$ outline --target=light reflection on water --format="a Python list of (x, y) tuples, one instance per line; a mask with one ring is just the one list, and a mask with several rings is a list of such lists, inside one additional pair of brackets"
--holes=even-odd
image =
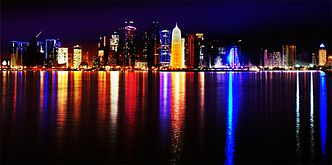
[[(256, 144), (261, 148), (266, 145), (274, 147), (273, 141), (282, 139), (285, 143), (283, 147), (286, 151), (293, 150), (294, 155), (287, 157), (278, 157), (283, 151), (272, 148), (259, 158), (265, 163), (282, 160), (281, 163), (330, 163), (329, 137), (330, 131), (328, 111), (331, 107), (331, 92), (331, 77), (327, 77), (324, 73), (308, 72), (298, 72), (220, 73), (151, 72), (53, 72), (13, 72), (1, 71), (1, 119), (3, 126), (1, 130), (2, 144), (6, 154), (1, 156), (5, 157), (8, 162), (17, 162), (16, 156), (33, 163), (53, 161), (61, 163), (74, 159), (73, 163), (91, 162), (114, 163), (131, 163), (135, 162), (144, 163), (169, 163), (173, 164), (184, 163), (189, 160), (212, 163), (219, 163), (230, 164), (256, 162), (243, 155), (244, 142), (250, 137), (261, 136), (262, 142)], [(250, 154), (253, 160), (257, 153), (264, 153), (253, 148)], [(286, 122), (290, 129), (281, 128), (280, 121)], [(247, 99), (253, 100), (252, 107), (248, 107)], [(244, 130), (248, 124), (252, 130)], [(256, 120), (250, 120), (253, 113)], [(281, 96), (280, 92), (289, 92)], [(245, 97), (239, 101), (240, 95)], [(280, 102), (288, 103), (281, 106)], [(194, 142), (192, 147), (189, 142)], [(288, 130), (283, 132), (278, 130)]]

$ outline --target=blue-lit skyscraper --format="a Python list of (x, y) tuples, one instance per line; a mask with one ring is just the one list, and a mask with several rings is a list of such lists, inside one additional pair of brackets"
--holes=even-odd
[(161, 43), (160, 52), (160, 62), (161, 66), (169, 66), (170, 62), (170, 40), (171, 32), (168, 30), (164, 30), (160, 31), (160, 45)]
[(57, 65), (57, 58), (58, 52), (58, 48), (61, 47), (61, 41), (60, 43), (59, 39), (46, 39), (45, 46), (45, 58), (47, 66), (50, 66)]
[(238, 51), (238, 48), (235, 46), (234, 46), (230, 49), (229, 56), (229, 66), (232, 68), (239, 68), (240, 66)]

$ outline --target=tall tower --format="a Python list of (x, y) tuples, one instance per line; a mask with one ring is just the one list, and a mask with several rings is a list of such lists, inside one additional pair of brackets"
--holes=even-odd
[(160, 44), (159, 27), (159, 22), (157, 21), (152, 21), (149, 26), (147, 34), (147, 41), (148, 39), (147, 46), (147, 55), (148, 67), (154, 66), (158, 66), (160, 63), (159, 50)]
[(321, 44), (319, 49), (318, 56), (318, 66), (324, 66), (326, 63), (326, 53), (327, 55), (326, 51), (325, 46), (324, 44)]
[(282, 66), (287, 67), (294, 67), (296, 62), (296, 46), (294, 45), (283, 45), (282, 48)]
[(74, 49), (73, 52), (74, 56), (73, 57), (73, 66), (75, 69), (79, 68), (80, 64), (81, 66), (82, 58), (82, 47), (78, 45), (77, 45), (72, 48)]
[(195, 34), (189, 34), (187, 38), (187, 59), (186, 63), (187, 67), (194, 68), (195, 64)]
[(183, 54), (182, 47), (181, 30), (178, 28), (177, 23), (176, 25), (172, 32), (172, 36), (171, 51), (171, 67), (174, 68), (182, 68), (183, 66), (183, 59), (182, 52)]
[(125, 38), (124, 55), (124, 64), (127, 66), (131, 66), (131, 67), (135, 66), (136, 55), (135, 40), (136, 27), (132, 26), (132, 25), (134, 22), (130, 20), (124, 23), (127, 25), (124, 29), (125, 31)]
[(171, 32), (168, 30), (164, 30), (160, 31), (160, 45), (161, 43), (160, 52), (160, 62), (161, 66), (167, 66), (165, 67), (169, 66), (170, 60), (170, 38)]

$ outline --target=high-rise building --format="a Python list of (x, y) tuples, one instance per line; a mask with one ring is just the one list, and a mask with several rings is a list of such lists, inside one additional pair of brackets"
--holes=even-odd
[(37, 41), (37, 51), (40, 53), (44, 54), (45, 53), (44, 48), (44, 43), (39, 41), (38, 43)]
[(181, 32), (176, 23), (175, 27), (172, 32), (172, 36), (171, 51), (171, 67), (174, 68), (183, 68), (183, 54), (182, 45)]
[(110, 44), (109, 44), (106, 36), (104, 36), (99, 38), (98, 47), (98, 56), (100, 61), (100, 65), (106, 65), (108, 64), (108, 60), (110, 48)]
[(117, 63), (119, 56), (119, 41), (120, 37), (118, 32), (116, 31), (115, 30), (111, 36), (110, 41), (110, 50), (109, 55), (110, 61), (109, 59), (110, 65), (115, 66)]
[(206, 48), (204, 41), (204, 34), (202, 33), (196, 33), (195, 51), (195, 58), (197, 62), (197, 64), (195, 64), (195, 68), (196, 67), (200, 66), (203, 67), (207, 65)]
[(283, 45), (282, 48), (282, 66), (285, 67), (294, 67), (296, 62), (296, 46), (294, 45)]
[(11, 48), (11, 57), (10, 66), (13, 67), (22, 66), (23, 64), (23, 56), (26, 51), (27, 51), (29, 44), (29, 42), (12, 41)]
[(268, 50), (264, 50), (264, 68), (269, 66), (268, 63)]
[(82, 58), (82, 47), (78, 45), (77, 45), (73, 47), (73, 68), (75, 69), (79, 68), (80, 64), (81, 66)]
[(194, 68), (195, 66), (195, 34), (189, 34), (187, 37), (187, 44), (186, 42), (187, 47), (187, 51), (186, 66), (189, 68)]
[(324, 44), (321, 44), (318, 52), (318, 66), (324, 66), (326, 63), (326, 57), (327, 59), (326, 53), (327, 55), (326, 51), (325, 46)]
[(316, 54), (314, 53), (312, 53), (312, 58), (311, 62), (313, 66), (317, 65), (317, 63), (316, 60), (317, 62), (316, 58)]
[(160, 46), (161, 44), (160, 51), (160, 62), (161, 66), (162, 66), (166, 67), (170, 65), (170, 40), (171, 32), (168, 30), (163, 30), (161, 31), (160, 32)]
[(159, 66), (160, 62), (159, 52), (160, 44), (160, 39), (159, 30), (160, 32), (159, 26), (159, 22), (155, 21), (151, 21), (149, 27), (148, 26), (147, 38), (148, 42), (147, 49), (147, 57), (148, 67), (157, 66)]
[(68, 67), (68, 48), (62, 47), (60, 48), (58, 48), (58, 64), (66, 64), (66, 67)]
[(238, 68), (240, 66), (238, 52), (238, 48), (236, 46), (232, 46), (234, 47), (231, 47), (229, 54), (229, 66), (232, 68)]
[(49, 66), (57, 65), (58, 52), (58, 48), (61, 47), (61, 41), (60, 43), (59, 39), (46, 39), (45, 46), (45, 56), (46, 64)]
[(132, 25), (134, 22), (130, 20), (125, 22), (126, 25), (128, 25), (124, 28), (125, 32), (125, 38), (124, 53), (123, 51), (124, 57), (124, 64), (125, 66), (129, 66), (134, 67), (135, 65), (136, 55), (135, 38), (136, 27), (132, 26)]
[(182, 68), (186, 67), (185, 66), (185, 61), (186, 63), (185, 58), (185, 38), (183, 38), (181, 39), (182, 53), (182, 63), (181, 61), (182, 65)]
[(272, 54), (272, 67), (281, 67), (281, 56), (280, 52), (278, 52), (274, 51)]

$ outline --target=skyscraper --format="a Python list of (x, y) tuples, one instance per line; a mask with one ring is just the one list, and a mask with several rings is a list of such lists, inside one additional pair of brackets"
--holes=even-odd
[(285, 67), (294, 67), (296, 62), (296, 46), (294, 45), (283, 45), (282, 48), (282, 66)]
[(155, 21), (152, 21), (149, 26), (147, 34), (148, 40), (147, 55), (148, 63), (148, 67), (154, 66), (158, 66), (160, 61), (159, 52), (160, 43), (159, 28), (159, 22)]
[(181, 61), (182, 65), (182, 68), (186, 67), (185, 66), (185, 38), (183, 38), (181, 39), (182, 53), (182, 63)]
[(135, 65), (136, 54), (135, 39), (135, 35), (136, 27), (132, 26), (132, 25), (134, 22), (130, 20), (125, 22), (126, 25), (128, 25), (124, 28), (125, 32), (125, 37), (124, 54), (124, 64), (125, 66), (129, 66), (134, 67)]
[(75, 69), (79, 68), (80, 64), (81, 66), (82, 58), (82, 47), (78, 45), (77, 45), (73, 47), (73, 68)]
[(171, 32), (168, 30), (163, 30), (161, 31), (160, 32), (160, 45), (161, 43), (160, 52), (160, 62), (161, 66), (162, 66), (166, 67), (170, 65), (170, 38)]
[(45, 46), (45, 58), (47, 66), (50, 66), (57, 65), (58, 52), (58, 48), (61, 47), (61, 41), (60, 43), (59, 39), (46, 39)]
[(186, 66), (189, 68), (194, 68), (195, 66), (195, 34), (189, 34), (187, 38), (187, 53)]
[(62, 48), (58, 48), (58, 64), (66, 64), (66, 67), (68, 67), (68, 48), (60, 47)]
[(280, 52), (273, 51), (275, 52), (272, 53), (272, 67), (281, 67), (281, 57)]
[(311, 62), (313, 66), (317, 65), (317, 63), (316, 60), (317, 62), (316, 58), (316, 54), (314, 53), (312, 53), (312, 58)]
[(12, 41), (11, 50), (11, 59), (10, 66), (13, 67), (22, 66), (23, 64), (23, 54), (27, 51), (29, 44), (29, 42)]
[(195, 58), (197, 62), (196, 64), (195, 62), (195, 67), (201, 66), (202, 67), (206, 66), (207, 62), (206, 52), (206, 48), (204, 42), (204, 34), (202, 33), (196, 33), (195, 50)]
[(119, 57), (119, 39), (120, 39), (119, 35), (117, 31), (114, 31), (112, 35), (111, 34), (110, 43), (110, 55), (109, 53), (110, 59), (110, 65), (116, 65)]
[(264, 56), (263, 54), (264, 60), (264, 68), (268, 67), (268, 50), (264, 50)]
[(327, 55), (326, 51), (325, 46), (324, 44), (321, 44), (318, 52), (318, 66), (324, 66), (326, 62), (326, 56), (327, 58), (326, 53)]
[(171, 67), (174, 68), (183, 68), (183, 55), (181, 34), (181, 30), (178, 27), (176, 23), (175, 27), (172, 32), (172, 36), (171, 51)]

